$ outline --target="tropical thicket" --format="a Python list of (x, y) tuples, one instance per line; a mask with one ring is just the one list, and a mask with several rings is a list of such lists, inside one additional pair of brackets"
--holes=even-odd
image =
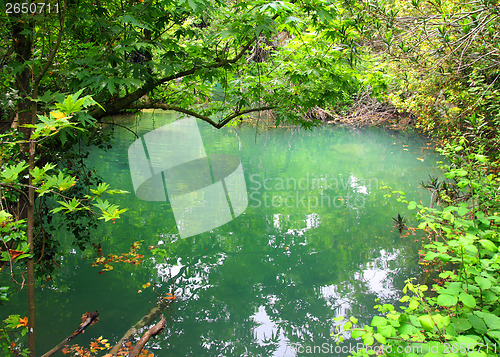
[[(3, 124), (1, 167), (2, 171), (2, 269), (9, 269), (11, 280), (21, 288), (27, 285), (29, 313), (27, 318), (11, 315), (2, 328), (2, 347), (9, 353), (35, 355), (36, 311), (34, 288), (37, 277), (49, 278), (58, 265), (59, 242), (52, 237), (53, 232), (62, 228), (70, 232), (78, 248), (98, 247), (99, 239), (91, 235), (99, 218), (112, 221), (125, 211), (103, 196), (121, 191), (109, 188), (84, 162), (90, 145), (106, 147), (107, 138), (102, 125), (113, 125), (113, 114), (150, 108), (173, 110), (197, 117), (219, 128), (245, 115), (270, 110), (275, 121), (310, 126), (319, 123), (310, 110), (327, 105), (346, 105), (363, 84), (355, 68), (358, 57), (359, 34), (344, 5), (333, 1), (294, 2), (193, 0), (165, 1), (78, 1), (65, 0), (52, 2), (2, 2), (0, 37), (0, 114)], [(16, 331), (23, 335), (28, 331), (28, 346), (18, 342)], [(12, 290), (2, 289), (2, 300), (8, 299)], [(66, 220), (57, 219), (63, 213)]]
[[(2, 121), (0, 203), (1, 262), (17, 285), (28, 288), (30, 314), (27, 319), (13, 314), (2, 324), (0, 340), (5, 352), (35, 356), (35, 306), (34, 289), (36, 278), (53, 274), (60, 251), (50, 232), (63, 228), (70, 231), (78, 248), (98, 247), (99, 239), (91, 235), (99, 217), (112, 222), (124, 211), (103, 195), (122, 192), (107, 185), (84, 164), (90, 145), (106, 147), (108, 137), (102, 125), (115, 125), (112, 115), (146, 109), (172, 110), (199, 118), (219, 129), (249, 115), (259, 116), (264, 112), (278, 124), (287, 123), (311, 127), (320, 123), (314, 111), (320, 108), (347, 113), (350, 103), (361, 93), (369, 93), (412, 117), (415, 126), (435, 136), (449, 163), (444, 167), (446, 180), (423, 183), (437, 200), (432, 208), (416, 204), (397, 194), (415, 213), (429, 241), (423, 249), (423, 262), (437, 272), (436, 285), (407, 282), (401, 303), (407, 304), (401, 312), (391, 305), (379, 305), (385, 316), (374, 318), (370, 326), (355, 326), (355, 317), (342, 327), (369, 345), (375, 342), (396, 347), (417, 344), (459, 346), (453, 354), (491, 355), (486, 346), (499, 342), (498, 267), (498, 126), (500, 119), (499, 23), (500, 9), (495, 1), (411, 0), (347, 0), (263, 1), (181, 0), (79, 1), (61, 0), (49, 3), (1, 2), (0, 51), (0, 116)], [(67, 219), (62, 228), (52, 217), (63, 213)], [(8, 300), (10, 290), (0, 287), (0, 301)], [(28, 347), (13, 340), (29, 334)], [(467, 343), (466, 353), (459, 347)]]

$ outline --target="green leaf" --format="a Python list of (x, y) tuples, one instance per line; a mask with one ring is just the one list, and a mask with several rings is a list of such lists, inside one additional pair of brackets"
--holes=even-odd
[(461, 302), (462, 301), (464, 305), (468, 307), (473, 308), (476, 306), (476, 301), (474, 297), (469, 294), (463, 292), (459, 294), (459, 298)]
[(468, 209), (467, 204), (463, 203), (461, 203), (459, 209), (458, 207), (457, 213), (461, 216), (463, 216), (469, 212), (469, 207)]
[(387, 341), (386, 339), (383, 335), (379, 333), (375, 333), (373, 336), (378, 342), (385, 345), (386, 343), (387, 345)]
[(468, 313), (470, 314), (467, 314), (468, 320), (476, 332), (482, 335), (482, 334), (486, 333), (487, 329), (487, 327), (484, 321), (479, 317), (472, 313)]
[(499, 343), (500, 341), (500, 330), (495, 330), (493, 331), (489, 331), (488, 330), (487, 335), (490, 337), (498, 341)]
[(371, 326), (375, 327), (376, 326), (384, 326), (388, 323), (386, 318), (378, 316), (374, 316), (371, 323)]
[(420, 303), (419, 302), (419, 301), (414, 299), (410, 301), (409, 306), (410, 310), (414, 310), (418, 308)]
[(351, 338), (358, 338), (362, 336), (365, 332), (363, 330), (359, 329), (353, 329), (351, 332)]
[(456, 330), (457, 328), (458, 332), (462, 332), (470, 329), (472, 326), (468, 320), (464, 318), (456, 318), (456, 317), (452, 319), (452, 323)]
[(475, 314), (483, 319), (487, 325), (489, 329), (494, 330), (500, 330), (500, 317), (488, 312), (484, 312), (476, 311)]
[(474, 279), (481, 289), (484, 290), (491, 288), (492, 284), (491, 280), (481, 276), (476, 276)]
[[(463, 336), (463, 335), (457, 337), (457, 342), (461, 345), (467, 346), (468, 349), (471, 350), (477, 345), (477, 339), (470, 336)], [(471, 354), (468, 354), (468, 356), (471, 356)]]
[(25, 169), (28, 167), (24, 160), (15, 165), (7, 165), (2, 169), (1, 176), (6, 182), (12, 182), (18, 179), (18, 175)]
[[(397, 331), (396, 330), (393, 326), (389, 325), (387, 326), (381, 326), (377, 327), (377, 331), (386, 337), (392, 337), (396, 336)], [(414, 328), (413, 326), (409, 325), (410, 326)]]
[[(398, 328), (398, 331), (400, 335), (406, 334), (407, 335), (408, 335), (417, 333), (419, 329), (413, 325), (409, 324), (405, 324)], [(385, 336), (389, 336), (385, 333), (384, 334)], [(380, 331), (381, 328), (380, 327), (378, 331)], [(412, 315), (411, 315), (412, 317), (414, 316)], [(392, 327), (391, 325), (390, 327)]]
[(427, 331), (432, 331), (434, 326), (434, 323), (430, 315), (423, 315), (418, 317), (418, 320), (422, 326), (423, 329)]
[(369, 346), (373, 345), (374, 341), (374, 338), (372, 334), (367, 334), (366, 332), (362, 337), (364, 345), (367, 346)]
[(449, 307), (450, 306), (456, 305), (457, 301), (458, 301), (457, 297), (452, 295), (446, 294), (440, 294), (437, 299), (437, 303), (441, 306)]
[(470, 254), (475, 255), (478, 253), (478, 250), (476, 246), (472, 244), (468, 245), (467, 245), (464, 247)]
[(0, 224), (9, 220), (12, 216), (13, 215), (3, 210), (0, 210)]
[(457, 176), (461, 177), (465, 177), (468, 173), (467, 170), (460, 168), (461, 169), (456, 169), (455, 171)]
[(479, 241), (484, 248), (488, 250), (493, 252), (497, 252), (498, 251), (498, 247), (491, 241), (487, 239), (482, 239)]
[(100, 183), (97, 188), (98, 189), (90, 189), (91, 192), (99, 196), (100, 196), (109, 188), (109, 184), (105, 183)]
[(414, 210), (416, 208), (417, 204), (415, 201), (410, 201), (408, 205), (408, 209), (410, 210)]

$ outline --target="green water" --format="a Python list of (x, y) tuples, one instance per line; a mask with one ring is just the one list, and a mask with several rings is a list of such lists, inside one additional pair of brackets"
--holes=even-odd
[[(73, 341), (85, 346), (92, 337), (103, 336), (114, 342), (154, 306), (157, 297), (151, 287), (143, 289), (142, 285), (148, 282), (157, 286), (155, 290), (169, 292), (174, 281), (177, 300), (165, 313), (168, 329), (150, 345), (157, 356), (303, 356), (345, 355), (345, 353), (321, 353), (335, 346), (331, 334), (336, 316), (359, 316), (361, 322), (368, 322), (374, 314), (375, 298), (385, 302), (397, 302), (405, 279), (418, 276), (418, 247), (414, 236), (402, 239), (392, 226), (392, 218), (400, 213), (406, 216), (410, 224), (414, 222), (403, 205), (385, 197), (384, 185), (407, 192), (409, 198), (428, 204), (431, 196), (418, 187), (419, 182), (439, 173), (436, 167), (437, 155), (423, 149), (428, 141), (415, 135), (376, 128), (353, 130), (337, 127), (325, 127), (309, 131), (293, 128), (258, 130), (250, 126), (225, 128), (217, 132), (200, 122), (206, 152), (235, 153), (241, 158), (250, 204), (244, 213), (225, 225), (192, 237), (180, 239), (170, 203), (140, 201), (134, 194), (128, 164), (127, 149), (137, 138), (129, 131), (116, 127), (113, 148), (106, 152), (94, 148), (88, 161), (112, 187), (128, 190), (131, 194), (109, 198), (130, 209), (114, 224), (105, 224), (94, 234), (101, 239), (104, 254), (127, 252), (134, 241), (144, 241), (140, 252), (146, 256), (139, 267), (116, 262), (113, 270), (99, 275), (90, 258), (69, 248), (53, 281), (38, 290), (38, 346), (40, 355), (74, 331), (84, 311), (100, 311), (100, 321)], [(142, 117), (120, 120), (140, 136), (173, 120), (173, 115), (144, 113)], [(152, 245), (164, 248), (170, 253), (168, 261), (154, 258), (147, 248)], [(344, 345), (358, 343), (347, 340)]]

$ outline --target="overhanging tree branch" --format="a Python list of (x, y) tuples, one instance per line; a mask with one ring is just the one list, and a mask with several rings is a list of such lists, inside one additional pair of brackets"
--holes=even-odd
[(175, 74), (155, 80), (151, 80), (147, 82), (141, 87), (129, 94), (104, 104), (103, 106), (104, 110), (98, 107), (89, 113), (95, 118), (99, 119), (108, 115), (114, 114), (124, 109), (131, 109), (132, 104), (158, 86), (170, 81), (194, 74), (197, 70), (204, 69), (212, 69), (222, 67), (237, 62), (251, 46), (255, 42), (256, 38), (252, 37), (241, 49), (233, 59), (220, 60), (206, 65), (194, 65), (191, 69), (175, 73)]
[(180, 107), (163, 103), (150, 103), (152, 104), (144, 103), (132, 105), (128, 108), (132, 109), (136, 109), (140, 110), (145, 109), (154, 109), (171, 110), (183, 113), (189, 115), (193, 116), (206, 122), (219, 129), (226, 125), (230, 121), (235, 118), (239, 116), (253, 112), (273, 109), (277, 106), (265, 106), (247, 109), (243, 110), (239, 110), (232, 114), (227, 116), (223, 119), (216, 122), (209, 117), (200, 114), (194, 111)]

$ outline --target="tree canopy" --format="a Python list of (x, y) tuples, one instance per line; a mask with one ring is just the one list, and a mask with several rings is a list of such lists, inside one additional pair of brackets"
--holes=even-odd
[(2, 101), (13, 105), (18, 97), (40, 100), (39, 104), (53, 102), (60, 93), (77, 91), (85, 87), (85, 94), (91, 94), (103, 107), (96, 107), (90, 114), (96, 119), (129, 109), (157, 108), (174, 110), (195, 116), (219, 128), (243, 114), (271, 109), (277, 120), (310, 125), (314, 120), (304, 120), (305, 114), (312, 108), (329, 103), (345, 103), (360, 85), (352, 66), (357, 60), (358, 21), (352, 19), (348, 10), (336, 1), (255, 1), (182, 0), (172, 1), (65, 1), (50, 9), (46, 7), (35, 13), (17, 13), (1, 14), (8, 26), (2, 28), (2, 42), (3, 86)]

